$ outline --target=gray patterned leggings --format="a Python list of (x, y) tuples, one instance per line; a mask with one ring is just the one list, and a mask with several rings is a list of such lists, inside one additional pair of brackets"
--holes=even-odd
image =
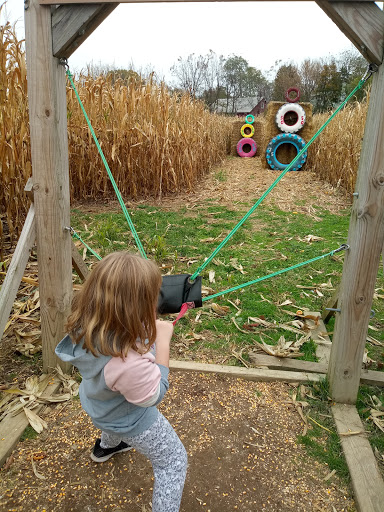
[(121, 437), (103, 432), (101, 436), (101, 448), (111, 448), (117, 446), (122, 440), (147, 457), (151, 461), (154, 473), (154, 483), (152, 501), (152, 512), (179, 512), (180, 505), (187, 469), (187, 454), (185, 448), (170, 424), (160, 412), (159, 416), (155, 423), (147, 430), (137, 436), (129, 437)]

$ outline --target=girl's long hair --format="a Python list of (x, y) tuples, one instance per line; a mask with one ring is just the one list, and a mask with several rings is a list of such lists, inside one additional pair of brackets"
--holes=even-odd
[[(156, 308), (162, 279), (159, 269), (154, 262), (126, 252), (119, 252), (110, 254), (97, 264), (73, 300), (71, 313), (68, 318), (66, 328), (75, 344), (83, 340), (83, 347), (96, 356), (100, 354), (124, 358), (130, 348), (136, 351), (147, 351), (155, 341), (156, 333)], [(137, 344), (138, 339), (142, 344)]]

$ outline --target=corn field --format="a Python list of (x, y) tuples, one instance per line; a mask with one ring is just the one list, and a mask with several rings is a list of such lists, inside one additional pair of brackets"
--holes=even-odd
[[(327, 182), (336, 187), (341, 187), (349, 195), (354, 192), (355, 185), (368, 106), (368, 95), (364, 101), (347, 104), (336, 116), (316, 140), (309, 149), (307, 167), (320, 179)], [(313, 116), (313, 124), (314, 134), (324, 124), (329, 117), (330, 113), (324, 113)]]
[[(201, 103), (190, 98), (170, 93), (164, 84), (159, 85), (150, 80), (133, 79), (129, 81), (115, 80), (113, 76), (106, 74), (98, 77), (80, 76), (75, 81), (80, 96), (124, 200), (167, 195), (183, 191), (192, 191), (202, 177), (229, 152), (233, 120), (209, 113)], [(24, 192), (24, 187), (31, 174), (26, 68), (23, 42), (17, 39), (14, 28), (8, 21), (0, 28), (0, 260), (6, 238), (8, 247), (14, 245), (20, 233), (30, 204)], [(367, 109), (367, 101), (347, 106), (325, 130), (309, 151), (308, 168), (320, 178), (344, 189), (349, 193), (353, 193)], [(68, 84), (67, 93), (71, 200), (95, 200), (112, 195), (112, 187), (73, 90)], [(322, 125), (327, 115), (314, 115), (313, 122), (316, 130)]]
[(0, 208), (0, 255), (4, 237), (9, 232), (12, 238), (17, 238), (22, 228), (27, 208), (27, 199), (23, 191), (26, 182), (31, 173), (31, 161), (29, 143), (29, 136), (27, 90), (26, 69), (25, 58), (21, 42), (17, 40), (13, 27), (9, 23), (5, 23), (0, 29)]
[[(101, 76), (95, 79), (88, 77), (80, 77), (76, 86), (114, 177), (124, 198), (157, 197), (181, 191), (191, 191), (201, 176), (225, 157), (231, 133), (231, 122), (226, 118), (210, 114), (201, 102), (195, 101), (186, 95), (181, 97), (175, 94), (170, 94), (165, 85), (159, 85), (132, 80), (127, 84), (120, 80), (114, 81), (107, 76)], [(73, 90), (69, 89), (67, 94), (71, 196), (76, 199), (96, 198), (111, 192), (112, 188), (87, 126)]]
[[(94, 78), (80, 75), (75, 83), (84, 106), (110, 168), (124, 199), (134, 199), (146, 197), (159, 197), (183, 191), (191, 191), (203, 175), (224, 158), (228, 151), (232, 125), (229, 119), (210, 114), (201, 102), (195, 101), (188, 97), (169, 93), (165, 85), (159, 85), (151, 81), (132, 79), (127, 83), (107, 75)], [(0, 27), (0, 57), (1, 61), (0, 94), (0, 255), (5, 235), (9, 235), (11, 244), (18, 240), (29, 205), (29, 201), (24, 192), (24, 187), (31, 174), (31, 166), (25, 56), (21, 42), (17, 40), (14, 29), (8, 22)], [(74, 92), (68, 83), (67, 94), (68, 116), (68, 134), (71, 196), (72, 200), (97, 200), (114, 192)]]

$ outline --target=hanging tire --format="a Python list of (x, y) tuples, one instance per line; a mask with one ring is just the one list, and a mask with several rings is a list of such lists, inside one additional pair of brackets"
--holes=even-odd
[[(253, 125), (249, 124), (244, 124), (241, 128), (241, 130), (240, 131), (243, 138), (249, 138), (253, 136), (255, 132), (255, 129)], [(246, 130), (249, 130), (249, 133), (246, 133)]]
[(255, 120), (255, 117), (253, 115), (249, 114), (245, 116), (245, 122), (249, 124), (253, 124)]
[[(295, 148), (296, 152), (296, 156), (303, 149), (306, 144), (303, 138), (296, 134), (292, 134), (280, 134), (274, 137), (270, 142), (267, 147), (266, 152), (266, 159), (271, 169), (276, 170), (285, 170), (289, 164), (285, 164), (279, 161), (276, 155), (278, 149), (281, 145), (286, 144), (290, 144)], [(291, 171), (297, 171), (302, 168), (307, 158), (307, 151), (306, 151), (295, 164)]]
[[(300, 92), (298, 88), (292, 87), (288, 89), (285, 96), (286, 100), (290, 103), (294, 103), (299, 101), (300, 96)], [(292, 98), (290, 96), (291, 91), (296, 93), (296, 97)]]
[(252, 139), (248, 137), (242, 139), (237, 143), (237, 147), (236, 147), (238, 155), (241, 157), (251, 157), (255, 156), (257, 150), (257, 146), (256, 142)]
[(302, 129), (305, 123), (306, 117), (304, 109), (298, 104), (286, 103), (277, 111), (275, 120), (278, 128), (282, 131), (286, 133), (295, 133)]

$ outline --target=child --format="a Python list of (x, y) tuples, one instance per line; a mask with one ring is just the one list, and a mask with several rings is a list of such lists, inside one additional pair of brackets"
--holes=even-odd
[(79, 369), (82, 376), (80, 391), (81, 404), (97, 428), (102, 429), (101, 438), (97, 439), (91, 457), (96, 462), (106, 461), (115, 454), (134, 448), (149, 458), (153, 467), (155, 480), (153, 489), (152, 512), (175, 512), (179, 510), (187, 468), (187, 455), (184, 447), (172, 427), (155, 406), (160, 403), (168, 388), (169, 347), (173, 331), (173, 323), (156, 320), (157, 303), (162, 280), (159, 270), (153, 262), (125, 252), (111, 253), (98, 263), (74, 299), (67, 325), (69, 334), (57, 345), (56, 354), (64, 361), (68, 361)]

